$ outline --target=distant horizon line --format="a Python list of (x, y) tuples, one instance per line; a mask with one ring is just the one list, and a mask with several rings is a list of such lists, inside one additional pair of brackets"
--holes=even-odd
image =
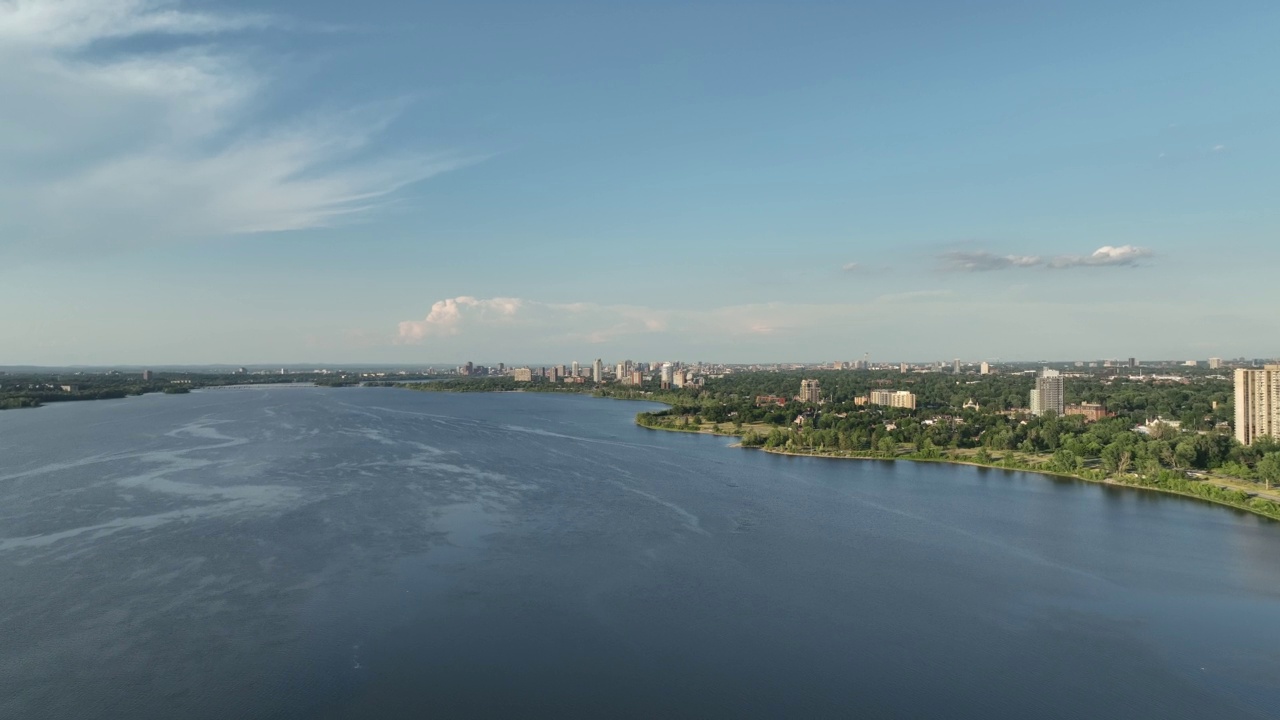
[[(256, 370), (281, 369), (291, 370), (356, 369), (406, 369), (415, 368), (438, 369), (456, 369), (471, 361), (475, 367), (496, 367), (500, 364), (505, 368), (530, 367), (552, 367), (577, 362), (582, 366), (590, 366), (596, 359), (549, 362), (479, 362), (472, 360), (460, 362), (423, 362), (417, 363), (395, 362), (268, 362), (234, 363), (221, 362), (199, 363), (13, 364), (0, 365), (0, 372), (27, 370), (216, 369), (224, 368), (231, 369), (243, 368)], [(1129, 357), (1071, 359), (1002, 359), (958, 360), (965, 365), (978, 365), (982, 363), (1013, 365), (1093, 363), (1128, 363)], [(661, 361), (691, 364), (733, 366), (776, 365), (831, 366), (836, 360), (770, 360), (748, 361), (683, 360), (678, 359)], [(1213, 357), (1201, 358), (1134, 359), (1137, 364), (1182, 364), (1193, 360), (1201, 364), (1211, 359), (1218, 359), (1225, 363), (1274, 361), (1276, 357)], [(950, 360), (888, 360), (870, 361), (872, 366), (899, 365), (904, 364), (917, 366), (941, 363), (948, 366), (956, 362), (954, 358)], [(840, 361), (852, 365), (861, 360)], [(614, 365), (619, 361), (605, 361), (608, 366)]]

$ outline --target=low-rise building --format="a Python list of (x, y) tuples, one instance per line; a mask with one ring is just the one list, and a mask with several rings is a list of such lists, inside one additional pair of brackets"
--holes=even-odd
[(1086, 422), (1093, 422), (1114, 416), (1114, 413), (1109, 413), (1101, 403), (1081, 403), (1074, 405), (1065, 405), (1063, 414), (1067, 416), (1083, 416)]
[(869, 403), (873, 405), (886, 406), (905, 409), (915, 409), (917, 405), (917, 400), (915, 395), (909, 391), (901, 390), (897, 391), (887, 390), (871, 390), (869, 397)]

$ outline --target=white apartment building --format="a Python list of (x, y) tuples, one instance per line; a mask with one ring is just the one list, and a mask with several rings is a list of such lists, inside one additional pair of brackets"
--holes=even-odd
[(1030, 393), (1030, 410), (1032, 415), (1041, 416), (1051, 411), (1060, 416), (1064, 413), (1064, 380), (1059, 371), (1043, 367), (1036, 379), (1036, 386)]
[(1236, 369), (1235, 374), (1235, 436), (1243, 444), (1248, 445), (1260, 437), (1280, 438), (1280, 365), (1267, 365), (1262, 369)]

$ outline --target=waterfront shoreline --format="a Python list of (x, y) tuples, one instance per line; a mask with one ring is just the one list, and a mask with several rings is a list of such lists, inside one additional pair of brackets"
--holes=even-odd
[[(748, 450), (756, 450), (775, 455), (833, 460), (849, 460), (895, 462), (899, 461), (959, 465), (1012, 472), (1023, 472), (1073, 480), (1110, 487), (1147, 491), (1187, 498), (1241, 511), (1275, 522), (1280, 522), (1280, 511), (1274, 514), (1260, 509), (1219, 499), (1157, 486), (1123, 482), (1108, 477), (1099, 479), (1044, 469), (1009, 467), (996, 464), (988, 464), (952, 458), (928, 458), (904, 456), (840, 455), (827, 453), (789, 451), (772, 448), (744, 446), (739, 442), (726, 447)], [(742, 437), (735, 433), (718, 433), (695, 429), (671, 428), (647, 425), (640, 422), (637, 414), (635, 424), (648, 430), (707, 435), (715, 437)], [(1237, 489), (1219, 485), (1213, 485), (1225, 490), (1240, 491)], [(1275, 504), (1272, 500), (1261, 495), (1253, 496)]]

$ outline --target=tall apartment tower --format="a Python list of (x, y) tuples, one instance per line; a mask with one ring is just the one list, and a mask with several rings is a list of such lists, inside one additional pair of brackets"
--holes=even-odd
[(592, 373), (593, 382), (598, 383), (602, 382), (603, 376), (603, 366), (602, 359), (598, 358), (593, 362)]
[(809, 403), (819, 403), (821, 399), (820, 393), (819, 380), (801, 379), (800, 393), (797, 398), (800, 402)]
[(987, 361), (983, 361), (980, 366), (980, 374), (985, 375), (990, 374), (990, 365)]
[(1236, 369), (1235, 374), (1235, 436), (1243, 444), (1248, 445), (1260, 437), (1280, 438), (1280, 365), (1266, 365), (1261, 369)]
[(1221, 369), (1223, 365), (1223, 362), (1221, 358), (1209, 358), (1208, 363), (1208, 367), (1211, 369)]
[(1032, 415), (1041, 416), (1051, 411), (1060, 416), (1064, 413), (1064, 379), (1058, 371), (1044, 367), (1037, 376), (1035, 388), (1030, 392), (1030, 408)]
[(961, 362), (959, 358), (955, 358), (953, 362), (953, 374), (960, 374), (961, 370)]

